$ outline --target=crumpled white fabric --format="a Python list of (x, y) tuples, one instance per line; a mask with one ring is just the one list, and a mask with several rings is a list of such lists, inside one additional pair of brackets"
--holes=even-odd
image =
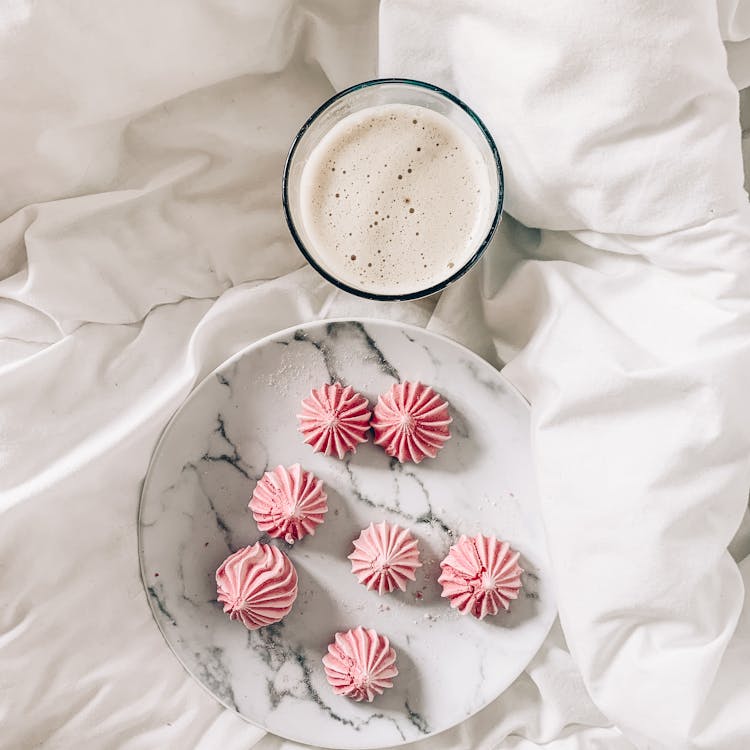
[[(14, 0), (0, 10), (0, 504), (0, 747), (144, 749), (159, 747), (279, 750), (293, 747), (225, 711), (181, 670), (153, 624), (138, 575), (135, 521), (139, 488), (155, 441), (169, 416), (198, 380), (232, 353), (273, 330), (320, 317), (354, 315), (396, 318), (447, 333), (497, 364), (531, 401), (535, 450), (561, 621), (523, 675), (499, 700), (460, 727), (420, 745), (431, 750), (641, 748), (737, 750), (750, 746), (750, 608), (743, 593), (750, 578), (750, 522), (747, 517), (750, 348), (750, 214), (743, 185), (737, 86), (750, 84), (750, 8), (741, 0), (710, 2), (614, 0), (571, 3), (453, 2), (208, 2), (48, 3)], [(454, 91), (477, 109), (496, 136), (506, 170), (508, 214), (482, 265), (438, 298), (407, 304), (374, 304), (338, 293), (304, 266), (287, 232), (280, 207), (280, 173), (287, 146), (306, 115), (330, 93), (376, 73), (429, 79)]]

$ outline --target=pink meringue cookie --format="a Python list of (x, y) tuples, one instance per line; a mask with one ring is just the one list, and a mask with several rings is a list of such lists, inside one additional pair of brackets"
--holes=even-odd
[(511, 549), (507, 542), (479, 534), (471, 538), (462, 535), (441, 563), (442, 571), (438, 581), (443, 587), (442, 597), (449, 598), (451, 607), (463, 614), (469, 613), (481, 620), (487, 615), (496, 615), (501, 605), (507, 611), (511, 600), (516, 599), (522, 586), (521, 577), (523, 570), (517, 563), (519, 553)]
[(265, 473), (255, 488), (249, 505), (259, 529), (276, 538), (283, 537), (290, 545), (308, 534), (313, 535), (317, 526), (322, 523), (328, 509), (327, 496), (323, 488), (322, 481), (309, 472), (302, 470), (298, 463), (288, 468), (279, 465), (271, 471)]
[(387, 638), (380, 635), (373, 629), (366, 629), (360, 626), (352, 630), (336, 633), (334, 642), (328, 646), (328, 653), (322, 658), (326, 677), (335, 694), (344, 695), (356, 701), (366, 700), (370, 703), (377, 694), (381, 694), (393, 685), (392, 679), (399, 673), (395, 665), (396, 655)]
[(335, 455), (341, 460), (347, 452), (356, 452), (356, 445), (367, 441), (366, 433), (369, 429), (371, 413), (367, 399), (353, 390), (352, 386), (342, 386), (339, 382), (332, 384), (327, 384), (311, 391), (310, 396), (303, 400), (301, 413), (297, 415), (299, 422), (299, 432), (304, 436), (304, 442), (312, 446), (313, 450), (328, 455)]
[(226, 558), (216, 572), (218, 600), (232, 620), (240, 619), (250, 631), (279, 621), (289, 613), (298, 594), (298, 580), (296, 571), (290, 559), (276, 547), (259, 543), (243, 548)]
[(448, 403), (444, 400), (429, 387), (417, 382), (406, 382), (402, 384), (394, 384), (390, 390), (379, 397), (371, 424), (375, 434), (375, 443), (384, 447), (386, 453), (402, 463), (410, 460), (418, 464), (426, 457), (434, 458), (450, 436), (449, 425), (452, 421), (448, 409)]
[(352, 562), (352, 572), (368, 590), (377, 590), (379, 594), (390, 592), (397, 587), (404, 592), (408, 580), (415, 581), (415, 570), (423, 564), (419, 560), (419, 552), (416, 541), (408, 530), (384, 521), (378, 524), (371, 523), (369, 527), (363, 530), (354, 542), (354, 550), (348, 557)]

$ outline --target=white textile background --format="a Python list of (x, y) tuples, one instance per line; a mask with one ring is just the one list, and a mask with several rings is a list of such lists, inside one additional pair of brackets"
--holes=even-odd
[[(139, 488), (155, 441), (170, 415), (198, 380), (235, 351), (266, 334), (301, 321), (352, 314), (396, 318), (445, 332), (497, 364), (531, 401), (537, 465), (562, 620), (524, 674), (498, 701), (457, 729), (421, 744), (422, 750), (571, 749), (743, 750), (750, 745), (750, 603), (750, 524), (745, 517), (750, 473), (750, 212), (744, 190), (737, 87), (750, 84), (750, 6), (741, 2), (605, 0), (538, 4), (504, 0), (343, 2), (335, 0), (110, 2), (9, 0), (0, 14), (0, 748), (276, 750), (295, 747), (248, 725), (213, 701), (177, 664), (152, 621), (138, 573), (135, 521)], [(438, 298), (407, 304), (372, 304), (338, 293), (305, 267), (286, 230), (280, 206), (280, 174), (286, 150), (300, 123), (328, 94), (378, 73), (428, 79), (455, 91), (479, 111), (497, 139), (507, 175), (507, 215), (481, 266)]]

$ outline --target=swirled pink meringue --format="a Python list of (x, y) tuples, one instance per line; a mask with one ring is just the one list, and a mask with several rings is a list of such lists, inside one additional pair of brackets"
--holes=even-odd
[(260, 530), (275, 538), (283, 537), (290, 545), (308, 534), (314, 534), (317, 526), (322, 523), (328, 509), (327, 496), (323, 488), (322, 481), (309, 472), (302, 470), (298, 463), (288, 468), (280, 466), (264, 474), (255, 487), (249, 507)]
[(523, 570), (517, 563), (520, 554), (512, 549), (507, 542), (479, 534), (471, 538), (462, 535), (441, 563), (442, 571), (438, 581), (443, 587), (442, 597), (449, 598), (451, 607), (463, 614), (469, 613), (481, 620), (487, 615), (496, 615), (501, 606), (508, 611), (511, 601), (517, 598), (522, 585), (521, 576)]
[(328, 654), (322, 658), (326, 677), (335, 694), (344, 695), (356, 701), (366, 700), (370, 702), (377, 696), (393, 685), (392, 679), (399, 673), (395, 665), (396, 653), (385, 636), (379, 635), (374, 629), (366, 629), (360, 626), (352, 630), (336, 633), (334, 642), (328, 646)]
[(416, 540), (408, 530), (384, 521), (378, 524), (371, 523), (369, 527), (363, 530), (354, 542), (354, 550), (348, 557), (352, 564), (352, 572), (368, 590), (377, 590), (379, 594), (390, 592), (397, 587), (402, 591), (406, 590), (407, 580), (415, 581), (415, 570), (423, 564), (419, 560), (419, 552)]
[(383, 447), (388, 455), (396, 458), (401, 463), (408, 461), (419, 463), (426, 457), (434, 458), (450, 436), (449, 425), (452, 421), (448, 409), (448, 403), (429, 387), (417, 382), (406, 382), (402, 384), (394, 384), (390, 391), (380, 396), (374, 410), (374, 415), (371, 423), (375, 436), (375, 443)]
[(287, 556), (275, 547), (260, 543), (241, 549), (229, 556), (216, 571), (218, 601), (223, 605), (224, 612), (233, 620), (240, 619), (248, 629), (253, 630), (279, 621), (289, 613), (298, 594), (298, 580), (296, 570)]
[(341, 460), (347, 452), (356, 452), (356, 445), (367, 441), (366, 433), (369, 429), (371, 413), (367, 399), (353, 390), (352, 386), (342, 386), (339, 382), (332, 384), (326, 384), (317, 389), (312, 390), (310, 396), (303, 400), (301, 413), (297, 415), (299, 423), (299, 430), (307, 444), (311, 445), (314, 451), (329, 455), (335, 455)]

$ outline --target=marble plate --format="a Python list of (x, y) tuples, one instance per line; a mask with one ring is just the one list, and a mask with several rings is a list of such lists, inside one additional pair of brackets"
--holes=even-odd
[[(142, 576), (153, 614), (167, 642), (189, 673), (221, 702), (251, 722), (285, 738), (331, 748), (372, 748), (409, 743), (456, 725), (492, 701), (516, 679), (541, 645), (556, 615), (532, 472), (527, 404), (493, 367), (456, 343), (418, 328), (376, 320), (322, 321), (277, 333), (235, 355), (196, 388), (168, 425), (154, 453), (141, 497), (139, 536)], [(271, 466), (298, 462), (319, 476), (327, 487), (330, 510), (318, 532), (292, 547), (274, 541), (290, 555), (298, 571), (300, 593), (291, 613), (282, 623), (252, 632), (226, 618), (216, 600), (214, 570), (228, 554), (261, 538), (247, 507), (256, 480)], [(370, 442), (344, 461), (313, 453), (296, 432), (296, 415), (301, 399), (321, 383), (336, 380), (351, 384), (372, 400), (400, 379), (425, 381), (450, 400), (454, 435), (435, 460), (401, 466)], [(455, 613), (440, 596), (439, 563), (458, 534), (481, 532), (498, 534), (521, 552), (524, 590), (509, 612), (481, 621)], [(335, 632), (362, 624), (386, 634), (397, 651), (399, 673), (393, 688), (368, 705), (334, 695), (325, 680), (321, 660)], [(360, 529), (383, 518), (410, 527), (418, 538), (424, 566), (406, 592), (379, 596), (358, 584), (346, 558)]]

